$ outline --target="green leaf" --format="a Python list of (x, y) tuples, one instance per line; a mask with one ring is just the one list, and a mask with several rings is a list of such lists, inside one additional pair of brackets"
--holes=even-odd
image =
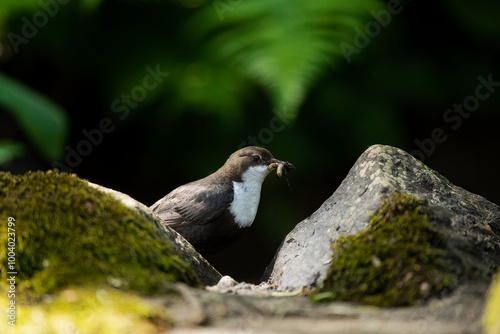
[(234, 2), (216, 0), (202, 12), (193, 18), (189, 31), (203, 30), (198, 37), (207, 39), (206, 50), (207, 54), (216, 54), (223, 60), (229, 60), (238, 68), (265, 87), (277, 110), (284, 110), (292, 116), (296, 115), (311, 86), (319, 76), (324, 73), (328, 66), (334, 68), (340, 64), (347, 64), (340, 45), (343, 41), (352, 45), (357, 26), (362, 31), (369, 19), (374, 20), (369, 11), (381, 9), (382, 2), (374, 0), (299, 0), (253, 0)]
[(23, 144), (18, 142), (7, 140), (2, 140), (4, 141), (0, 141), (0, 165), (4, 164), (16, 158), (24, 155), (25, 153), (25, 148)]
[(0, 3), (0, 20), (4, 20), (12, 13), (17, 11), (17, 12), (25, 10), (35, 10), (38, 8), (40, 8), (37, 0), (2, 0)]
[(61, 157), (66, 141), (68, 129), (68, 120), (65, 111), (60, 107), (39, 93), (0, 73), (0, 105), (12, 114), (33, 144), (47, 160), (55, 160)]

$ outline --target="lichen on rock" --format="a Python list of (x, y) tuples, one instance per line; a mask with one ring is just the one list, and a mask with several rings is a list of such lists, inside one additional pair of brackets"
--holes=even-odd
[[(38, 298), (45, 294), (59, 291), (68, 287), (82, 286), (109, 287), (135, 291), (142, 294), (153, 294), (168, 291), (168, 283), (180, 281), (193, 286), (199, 285), (199, 281), (192, 269), (172, 253), (172, 245), (160, 237), (153, 224), (109, 195), (88, 186), (86, 182), (71, 174), (49, 171), (47, 172), (30, 172), (24, 175), (14, 176), (9, 173), (0, 173), (0, 220), (6, 223), (9, 217), (15, 218), (16, 242), (17, 291), (26, 298)], [(1, 287), (6, 281), (6, 267), (0, 266)], [(0, 252), (0, 262), (6, 263), (6, 247), (1, 247)], [(7, 235), (3, 230), (0, 234), (0, 244), (6, 245)]]
[(439, 259), (446, 254), (445, 241), (442, 235), (430, 226), (427, 216), (422, 213), (422, 204), (416, 197), (403, 194), (394, 194), (382, 202), (377, 212), (371, 216), (368, 227), (357, 234), (341, 237), (332, 244), (332, 262), (323, 286), (311, 297), (317, 301), (346, 300), (381, 306), (396, 306), (413, 304), (418, 301), (439, 294), (456, 283), (456, 278), (451, 271), (439, 265)]

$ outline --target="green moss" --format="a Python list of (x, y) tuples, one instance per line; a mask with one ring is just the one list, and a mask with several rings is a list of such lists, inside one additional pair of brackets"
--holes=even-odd
[[(7, 263), (7, 227), (8, 217), (15, 217), (16, 243), (16, 263), (18, 291), (36, 298), (43, 294), (52, 293), (68, 286), (107, 286), (149, 294), (166, 291), (169, 282), (182, 281), (192, 285), (199, 285), (198, 279), (189, 267), (176, 256), (172, 254), (172, 246), (159, 236), (153, 225), (138, 213), (126, 207), (110, 196), (88, 186), (86, 182), (72, 175), (55, 171), (30, 173), (24, 175), (14, 176), (8, 173), (0, 173), (0, 218), (2, 229), (0, 236), (0, 262)], [(1, 285), (6, 283), (6, 267), (0, 266)]]
[(332, 244), (332, 263), (323, 286), (312, 296), (313, 300), (321, 301), (338, 300), (346, 300), (380, 306), (394, 306), (407, 305), (440, 293), (446, 288), (453, 286), (456, 279), (452, 273), (440, 268), (436, 261), (445, 254), (443, 236), (431, 228), (427, 216), (421, 213), (421, 203), (414, 196), (395, 194), (383, 201), (378, 211), (371, 217), (368, 227), (358, 234), (340, 238)]
[[(70, 288), (59, 291), (35, 304), (25, 304), (17, 307), (15, 328), (7, 323), (11, 319), (5, 318), (0, 323), (0, 333), (7, 333), (44, 334), (51, 333), (96, 333), (103, 334), (126, 333), (158, 333), (163, 332), (171, 326), (171, 319), (160, 307), (156, 307), (136, 294), (107, 288), (94, 289), (86, 288)], [(10, 305), (6, 294), (1, 294), (0, 299), (1, 305)]]
[(487, 303), (486, 304), (483, 317), (483, 329), (485, 334), (500, 334), (500, 276), (500, 271), (496, 276), (491, 285), (489, 290)]

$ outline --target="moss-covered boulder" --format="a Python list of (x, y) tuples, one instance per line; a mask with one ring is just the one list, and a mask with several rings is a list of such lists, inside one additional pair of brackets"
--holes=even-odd
[[(304, 288), (311, 290), (321, 286), (329, 271), (332, 259), (331, 245), (339, 238), (345, 242), (342, 238), (351, 235), (356, 235), (372, 225), (369, 213), (378, 211), (382, 201), (396, 193), (412, 195), (422, 201), (422, 212), (426, 214), (433, 229), (441, 234), (446, 239), (446, 250), (450, 253), (446, 260), (456, 269), (455, 274), (462, 280), (468, 279), (489, 281), (500, 265), (500, 207), (484, 198), (453, 184), (443, 176), (402, 150), (391, 146), (375, 145), (367, 149), (358, 159), (338, 188), (312, 215), (299, 223), (285, 238), (263, 276), (263, 280), (284, 291)], [(424, 283), (422, 290), (427, 290)]]
[(127, 207), (140, 215), (150, 222), (155, 228), (162, 240), (166, 240), (165, 242), (172, 246), (171, 249), (174, 253), (193, 270), (203, 285), (213, 285), (217, 283), (222, 276), (205, 258), (203, 258), (189, 242), (177, 232), (167, 225), (156, 215), (150, 211), (148, 207), (129, 196), (118, 191), (89, 182), (87, 182), (88, 185), (104, 193), (109, 194)]
[(312, 298), (319, 301), (346, 300), (381, 306), (398, 306), (411, 304), (442, 292), (446, 288), (450, 288), (457, 282), (454, 273), (440, 264), (445, 260), (446, 245), (444, 236), (431, 227), (428, 217), (422, 211), (422, 203), (415, 197), (402, 194), (395, 194), (383, 201), (378, 211), (371, 217), (368, 227), (360, 233), (340, 238), (332, 244), (332, 262), (327, 277), (318, 292)]
[[(175, 255), (171, 245), (150, 222), (109, 195), (88, 186), (86, 182), (73, 175), (50, 171), (29, 173), (19, 176), (14, 176), (8, 173), (0, 173), (0, 217), (4, 230), (0, 235), (0, 244), (6, 245), (9, 237), (14, 237), (7, 234), (7, 221), (12, 220), (12, 230), (15, 234), (15, 263), (13, 268), (0, 267), (1, 284), (5, 287), (7, 272), (16, 271), (17, 297), (34, 298), (70, 287), (80, 286), (101, 288), (112, 287), (147, 294), (153, 294), (166, 291), (168, 283), (181, 281), (191, 285), (200, 285), (199, 280), (191, 269)], [(7, 264), (9, 248), (0, 247), (0, 261)]]

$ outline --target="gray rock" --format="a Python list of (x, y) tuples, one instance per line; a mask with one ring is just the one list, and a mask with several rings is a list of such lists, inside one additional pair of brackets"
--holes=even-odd
[(270, 334), (286, 333), (301, 334), (334, 334), (353, 333), (376, 334), (477, 334), (481, 333), (481, 320), (488, 284), (480, 283), (460, 285), (453, 293), (442, 298), (431, 300), (428, 304), (411, 307), (387, 308), (369, 307), (347, 302), (313, 303), (305, 296), (275, 297), (258, 297), (250, 295), (235, 295), (190, 288), (177, 283), (179, 299), (171, 295), (159, 297), (155, 304), (160, 308), (166, 308), (165, 313), (172, 317), (174, 328), (169, 329), (168, 333), (177, 334), (218, 334), (225, 333)]
[(364, 229), (369, 221), (369, 213), (373, 213), (378, 209), (381, 200), (394, 193), (404, 193), (413, 195), (426, 203), (426, 212), (429, 216), (431, 224), (444, 234), (449, 248), (459, 261), (453, 261), (452, 265), (457, 266), (457, 274), (475, 274), (481, 276), (490, 276), (500, 263), (500, 207), (479, 196), (452, 184), (444, 177), (431, 169), (404, 151), (390, 146), (374, 145), (367, 149), (358, 159), (344, 180), (332, 196), (323, 203), (321, 207), (308, 218), (299, 223), (287, 236), (263, 276), (263, 282), (279, 285), (280, 291), (301, 288), (311, 288), (319, 286), (325, 278), (331, 261), (330, 245), (341, 235), (355, 234)]
[(177, 256), (182, 260), (189, 264), (200, 280), (203, 285), (214, 285), (219, 281), (222, 275), (199, 254), (190, 243), (174, 230), (162, 224), (160, 218), (150, 212), (148, 207), (129, 196), (120, 192), (89, 182), (88, 185), (111, 195), (128, 207), (138, 212), (154, 224), (160, 236), (167, 239), (171, 240), (176, 246), (174, 250)]

